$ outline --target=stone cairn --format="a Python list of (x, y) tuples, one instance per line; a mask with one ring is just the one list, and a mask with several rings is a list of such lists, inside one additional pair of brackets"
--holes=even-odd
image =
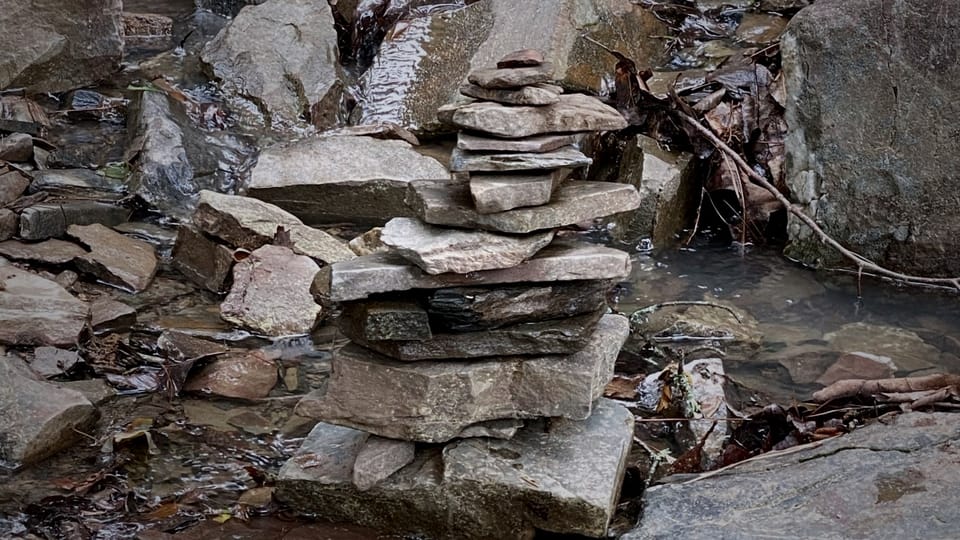
[(454, 179), (413, 181), (405, 200), (419, 218), (394, 218), (384, 227), (381, 240), (390, 249), (327, 267), (318, 274), (312, 289), (317, 300), (342, 304), (341, 330), (352, 342), (334, 354), (330, 380), (298, 404), (298, 413), (321, 420), (280, 474), (277, 496), (297, 509), (330, 519), (438, 538), (527, 538), (535, 529), (603, 537), (613, 512), (632, 438), (633, 416), (623, 407), (601, 397), (629, 331), (626, 318), (607, 313), (606, 298), (611, 286), (629, 275), (630, 259), (623, 251), (558, 237), (561, 228), (636, 208), (641, 201), (633, 185), (563, 180), (568, 170), (592, 163), (575, 145), (586, 131), (622, 129), (627, 124), (616, 111), (588, 95), (566, 94), (551, 84), (552, 68), (536, 51), (519, 51), (504, 58), (495, 68), (472, 72), (461, 92), (477, 100), (443, 110), (461, 130), (451, 163)]

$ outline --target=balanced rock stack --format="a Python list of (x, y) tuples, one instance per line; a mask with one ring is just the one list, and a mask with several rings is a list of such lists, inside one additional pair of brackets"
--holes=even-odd
[[(280, 474), (276, 496), (297, 509), (331, 519), (437, 538), (528, 538), (535, 529), (597, 537), (604, 536), (615, 505), (633, 431), (633, 416), (626, 408), (601, 398), (629, 329), (625, 317), (607, 314), (606, 297), (613, 284), (629, 275), (630, 257), (622, 251), (559, 237), (561, 228), (638, 207), (640, 200), (632, 185), (564, 181), (557, 171), (591, 163), (574, 145), (578, 132), (625, 127), (618, 112), (587, 96), (567, 95), (548, 85), (550, 66), (526, 50), (506, 57), (507, 67), (472, 73), (464, 92), (485, 98), (452, 111), (455, 123), (478, 134), (461, 133), (452, 168), (470, 173), (467, 179), (412, 182), (406, 200), (419, 218), (396, 218), (387, 223), (380, 239), (390, 250), (327, 266), (317, 274), (312, 291), (319, 302), (342, 304), (341, 330), (352, 342), (335, 353), (327, 386), (302, 399), (297, 412), (321, 420)], [(538, 198), (527, 185), (545, 183)]]

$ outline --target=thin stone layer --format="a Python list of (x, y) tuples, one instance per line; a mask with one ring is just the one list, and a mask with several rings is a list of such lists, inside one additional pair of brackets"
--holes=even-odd
[(542, 134), (571, 132), (620, 130), (627, 127), (627, 122), (620, 113), (595, 98), (581, 94), (565, 94), (560, 96), (558, 103), (544, 107), (526, 106), (509, 106), (491, 102), (475, 102), (458, 108), (453, 112), (452, 121), (458, 127), (508, 138), (524, 137)]
[(477, 211), (483, 214), (501, 212), (522, 207), (543, 205), (549, 203), (554, 192), (559, 186), (568, 171), (559, 169), (550, 174), (495, 174), (471, 175), (469, 181), (470, 193)]
[(477, 153), (455, 148), (451, 156), (451, 172), (498, 172), (544, 170), (563, 168), (577, 168), (589, 166), (594, 161), (571, 145), (547, 152), (527, 153), (508, 152), (500, 153)]

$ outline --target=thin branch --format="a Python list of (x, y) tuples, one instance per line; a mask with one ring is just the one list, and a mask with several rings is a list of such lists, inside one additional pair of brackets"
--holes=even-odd
[(707, 301), (669, 301), (656, 304), (639, 309), (633, 312), (630, 317), (631, 318), (644, 316), (666, 307), (679, 306), (700, 306), (711, 307), (726, 310), (735, 318), (737, 322), (742, 324), (742, 320), (735, 310), (727, 306)]

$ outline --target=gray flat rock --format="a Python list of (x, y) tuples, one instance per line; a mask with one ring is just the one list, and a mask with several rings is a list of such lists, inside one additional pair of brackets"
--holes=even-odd
[(74, 201), (45, 202), (28, 207), (20, 214), (19, 227), (19, 237), (24, 240), (44, 240), (50, 238), (63, 236), (70, 225), (79, 225), (102, 224), (108, 226), (113, 226), (127, 221), (130, 211), (126, 208), (108, 203), (78, 200)]
[(521, 152), (547, 152), (578, 143), (582, 136), (581, 134), (561, 134), (541, 135), (516, 139), (508, 139), (485, 137), (459, 132), (457, 142), (457, 148), (470, 151)]
[(468, 183), (454, 181), (444, 182), (413, 182), (407, 194), (407, 203), (423, 221), (433, 224), (480, 229), (519, 234), (571, 225), (636, 209), (641, 201), (636, 188), (630, 185), (606, 182), (567, 181), (558, 188), (549, 204), (534, 207), (520, 208), (492, 214), (481, 214), (473, 206)]
[(245, 259), (234, 266), (232, 288), (220, 307), (221, 317), (225, 320), (268, 336), (279, 336), (309, 333), (316, 326), (322, 307), (315, 303), (309, 292), (312, 281), (320, 267), (311, 258), (296, 254), (287, 247), (266, 245), (254, 251)]
[(451, 156), (451, 171), (458, 172), (499, 172), (541, 170), (564, 168), (576, 168), (589, 166), (594, 161), (571, 145), (547, 152), (531, 153), (477, 153), (455, 148)]
[(525, 86), (520, 88), (489, 89), (473, 84), (465, 84), (460, 87), (460, 93), (466, 96), (482, 100), (492, 101), (505, 104), (540, 106), (553, 104), (559, 102), (559, 93), (535, 86)]
[(370, 436), (366, 441), (357, 454), (352, 469), (353, 483), (359, 490), (364, 491), (389, 478), (392, 474), (401, 469), (413, 461), (415, 457), (415, 446), (413, 442)]
[(341, 321), (353, 327), (362, 329), (362, 338), (368, 341), (395, 340), (422, 340), (432, 338), (432, 333), (427, 311), (414, 301), (364, 301), (362, 302), (353, 302), (343, 306)]
[(629, 275), (630, 267), (629, 255), (622, 251), (597, 245), (555, 242), (530, 259), (512, 268), (479, 272), (469, 275), (450, 274), (430, 275), (397, 254), (377, 253), (323, 268), (315, 277), (311, 292), (321, 301), (325, 299), (335, 302), (361, 299), (375, 293), (421, 289), (434, 289), (470, 285), (483, 285), (524, 282), (543, 282), (581, 280), (622, 279)]
[(294, 143), (268, 147), (260, 155), (258, 163), (251, 173), (248, 195), (277, 205), (294, 214), (309, 224), (329, 222), (366, 220), (384, 222), (393, 217), (411, 215), (403, 204), (403, 191), (411, 180), (449, 178), (449, 173), (440, 162), (417, 153), (410, 144), (403, 141), (374, 139), (369, 137), (336, 136), (332, 137), (311, 137)]
[(461, 128), (483, 132), (502, 137), (526, 137), (539, 134), (590, 131), (613, 131), (625, 128), (627, 123), (620, 113), (595, 98), (581, 94), (564, 94), (559, 97), (558, 103), (547, 106), (509, 106), (491, 102), (478, 102), (465, 105), (456, 109), (452, 117), (453, 123)]
[(633, 434), (633, 414), (617, 403), (602, 398), (586, 421), (552, 420), (549, 428), (535, 420), (509, 440), (475, 439), (456, 441), (441, 449), (419, 448), (412, 462), (364, 492), (353, 486), (351, 472), (368, 434), (357, 430), (322, 423), (317, 425), (294, 457), (279, 472), (276, 497), (297, 510), (332, 520), (358, 523), (401, 534), (417, 534), (435, 538), (496, 539), (502, 540), (531, 538), (535, 530), (603, 537), (615, 506)]
[(188, 225), (182, 225), (178, 230), (177, 239), (172, 252), (172, 266), (191, 282), (212, 292), (219, 294), (225, 292), (226, 285), (233, 263), (233, 250), (208, 238), (195, 228)]
[(30, 185), (31, 180), (21, 172), (11, 168), (5, 169), (0, 168), (0, 205), (5, 205), (14, 201), (22, 195)]
[(528, 259), (551, 242), (554, 236), (553, 231), (525, 236), (511, 236), (479, 231), (473, 231), (432, 226), (411, 218), (394, 218), (385, 225), (381, 234), (381, 241), (403, 257), (414, 263), (426, 272), (433, 275), (451, 272), (462, 274), (478, 271), (513, 267)]
[(15, 345), (37, 345), (70, 346), (75, 345), (88, 320), (90, 309), (86, 303), (76, 298), (55, 282), (8, 265), (0, 268), (0, 281), (3, 285), (0, 289), (0, 319), (6, 322), (0, 326), (0, 343)]
[(125, 183), (121, 180), (111, 178), (101, 175), (90, 169), (49, 169), (35, 172), (33, 180), (30, 185), (29, 193), (43, 191), (58, 197), (68, 198), (72, 197), (81, 198), (89, 197), (104, 200), (118, 200), (124, 197), (125, 191)]
[(355, 343), (396, 360), (405, 361), (442, 360), (527, 355), (572, 354), (584, 348), (590, 343), (598, 321), (606, 309), (596, 312), (563, 319), (522, 323), (493, 329), (459, 333), (435, 333), (428, 339), (402, 341), (398, 340), (382, 340), (370, 341), (365, 338), (365, 329), (353, 320), (342, 318), (341, 331)]
[(18, 228), (18, 215), (12, 211), (5, 208), (0, 208), (0, 241), (5, 241), (10, 239), (16, 235)]
[(159, 261), (151, 244), (125, 236), (101, 224), (84, 225), (71, 225), (68, 229), (68, 234), (87, 246), (90, 252), (76, 258), (75, 263), (80, 270), (93, 275), (105, 282), (118, 287), (136, 292), (142, 291), (148, 287), (159, 267)]
[(475, 70), (468, 75), (469, 82), (485, 89), (501, 89), (516, 88), (550, 81), (554, 75), (553, 63), (545, 62), (534, 66), (506, 68), (491, 68)]
[(85, 255), (86, 251), (75, 243), (54, 239), (33, 243), (29, 243), (12, 240), (0, 242), (0, 254), (10, 259), (27, 261), (45, 264), (64, 264), (70, 262), (77, 256)]
[(507, 54), (497, 61), (496, 68), (502, 69), (535, 66), (543, 64), (545, 60), (542, 51), (534, 49), (522, 49)]
[(45, 346), (43, 347), (37, 347), (34, 351), (34, 357), (29, 363), (30, 369), (43, 377), (47, 379), (63, 375), (73, 369), (81, 360), (78, 352), (54, 347)]
[[(630, 330), (626, 318), (614, 315), (603, 316), (591, 340), (581, 352), (571, 355), (532, 357), (502, 357), (479, 361), (427, 361), (412, 363), (395, 361), (355, 345), (348, 345), (335, 354), (332, 364), (332, 373), (324, 395), (308, 396), (297, 405), (298, 414), (323, 421), (352, 427), (390, 438), (436, 443), (452, 440), (473, 424), (490, 420), (514, 418), (559, 417), (583, 420), (589, 417), (594, 403), (612, 377), (615, 360)], [(377, 399), (371, 402), (369, 395), (370, 388), (376, 388)]]
[(951, 465), (960, 447), (960, 425), (953, 413), (906, 413), (889, 421), (890, 425), (876, 423), (828, 441), (818, 447), (750, 463), (743, 464), (723, 474), (691, 484), (672, 483), (651, 487), (644, 496), (644, 515), (637, 530), (620, 537), (624, 540), (664, 538), (715, 539), (719, 535), (725, 538), (773, 538), (788, 535), (835, 540), (851, 538), (953, 538), (956, 534), (957, 507), (942, 503), (960, 498), (960, 468)]
[(471, 174), (469, 181), (470, 192), (477, 212), (483, 214), (501, 212), (522, 207), (543, 205), (549, 203), (554, 192), (559, 186), (566, 174), (565, 170), (559, 169), (550, 174), (497, 174), (483, 175)]
[(91, 302), (91, 327), (97, 334), (114, 331), (126, 331), (136, 324), (137, 320), (137, 313), (136, 309), (120, 301), (109, 298), (101, 298)]

